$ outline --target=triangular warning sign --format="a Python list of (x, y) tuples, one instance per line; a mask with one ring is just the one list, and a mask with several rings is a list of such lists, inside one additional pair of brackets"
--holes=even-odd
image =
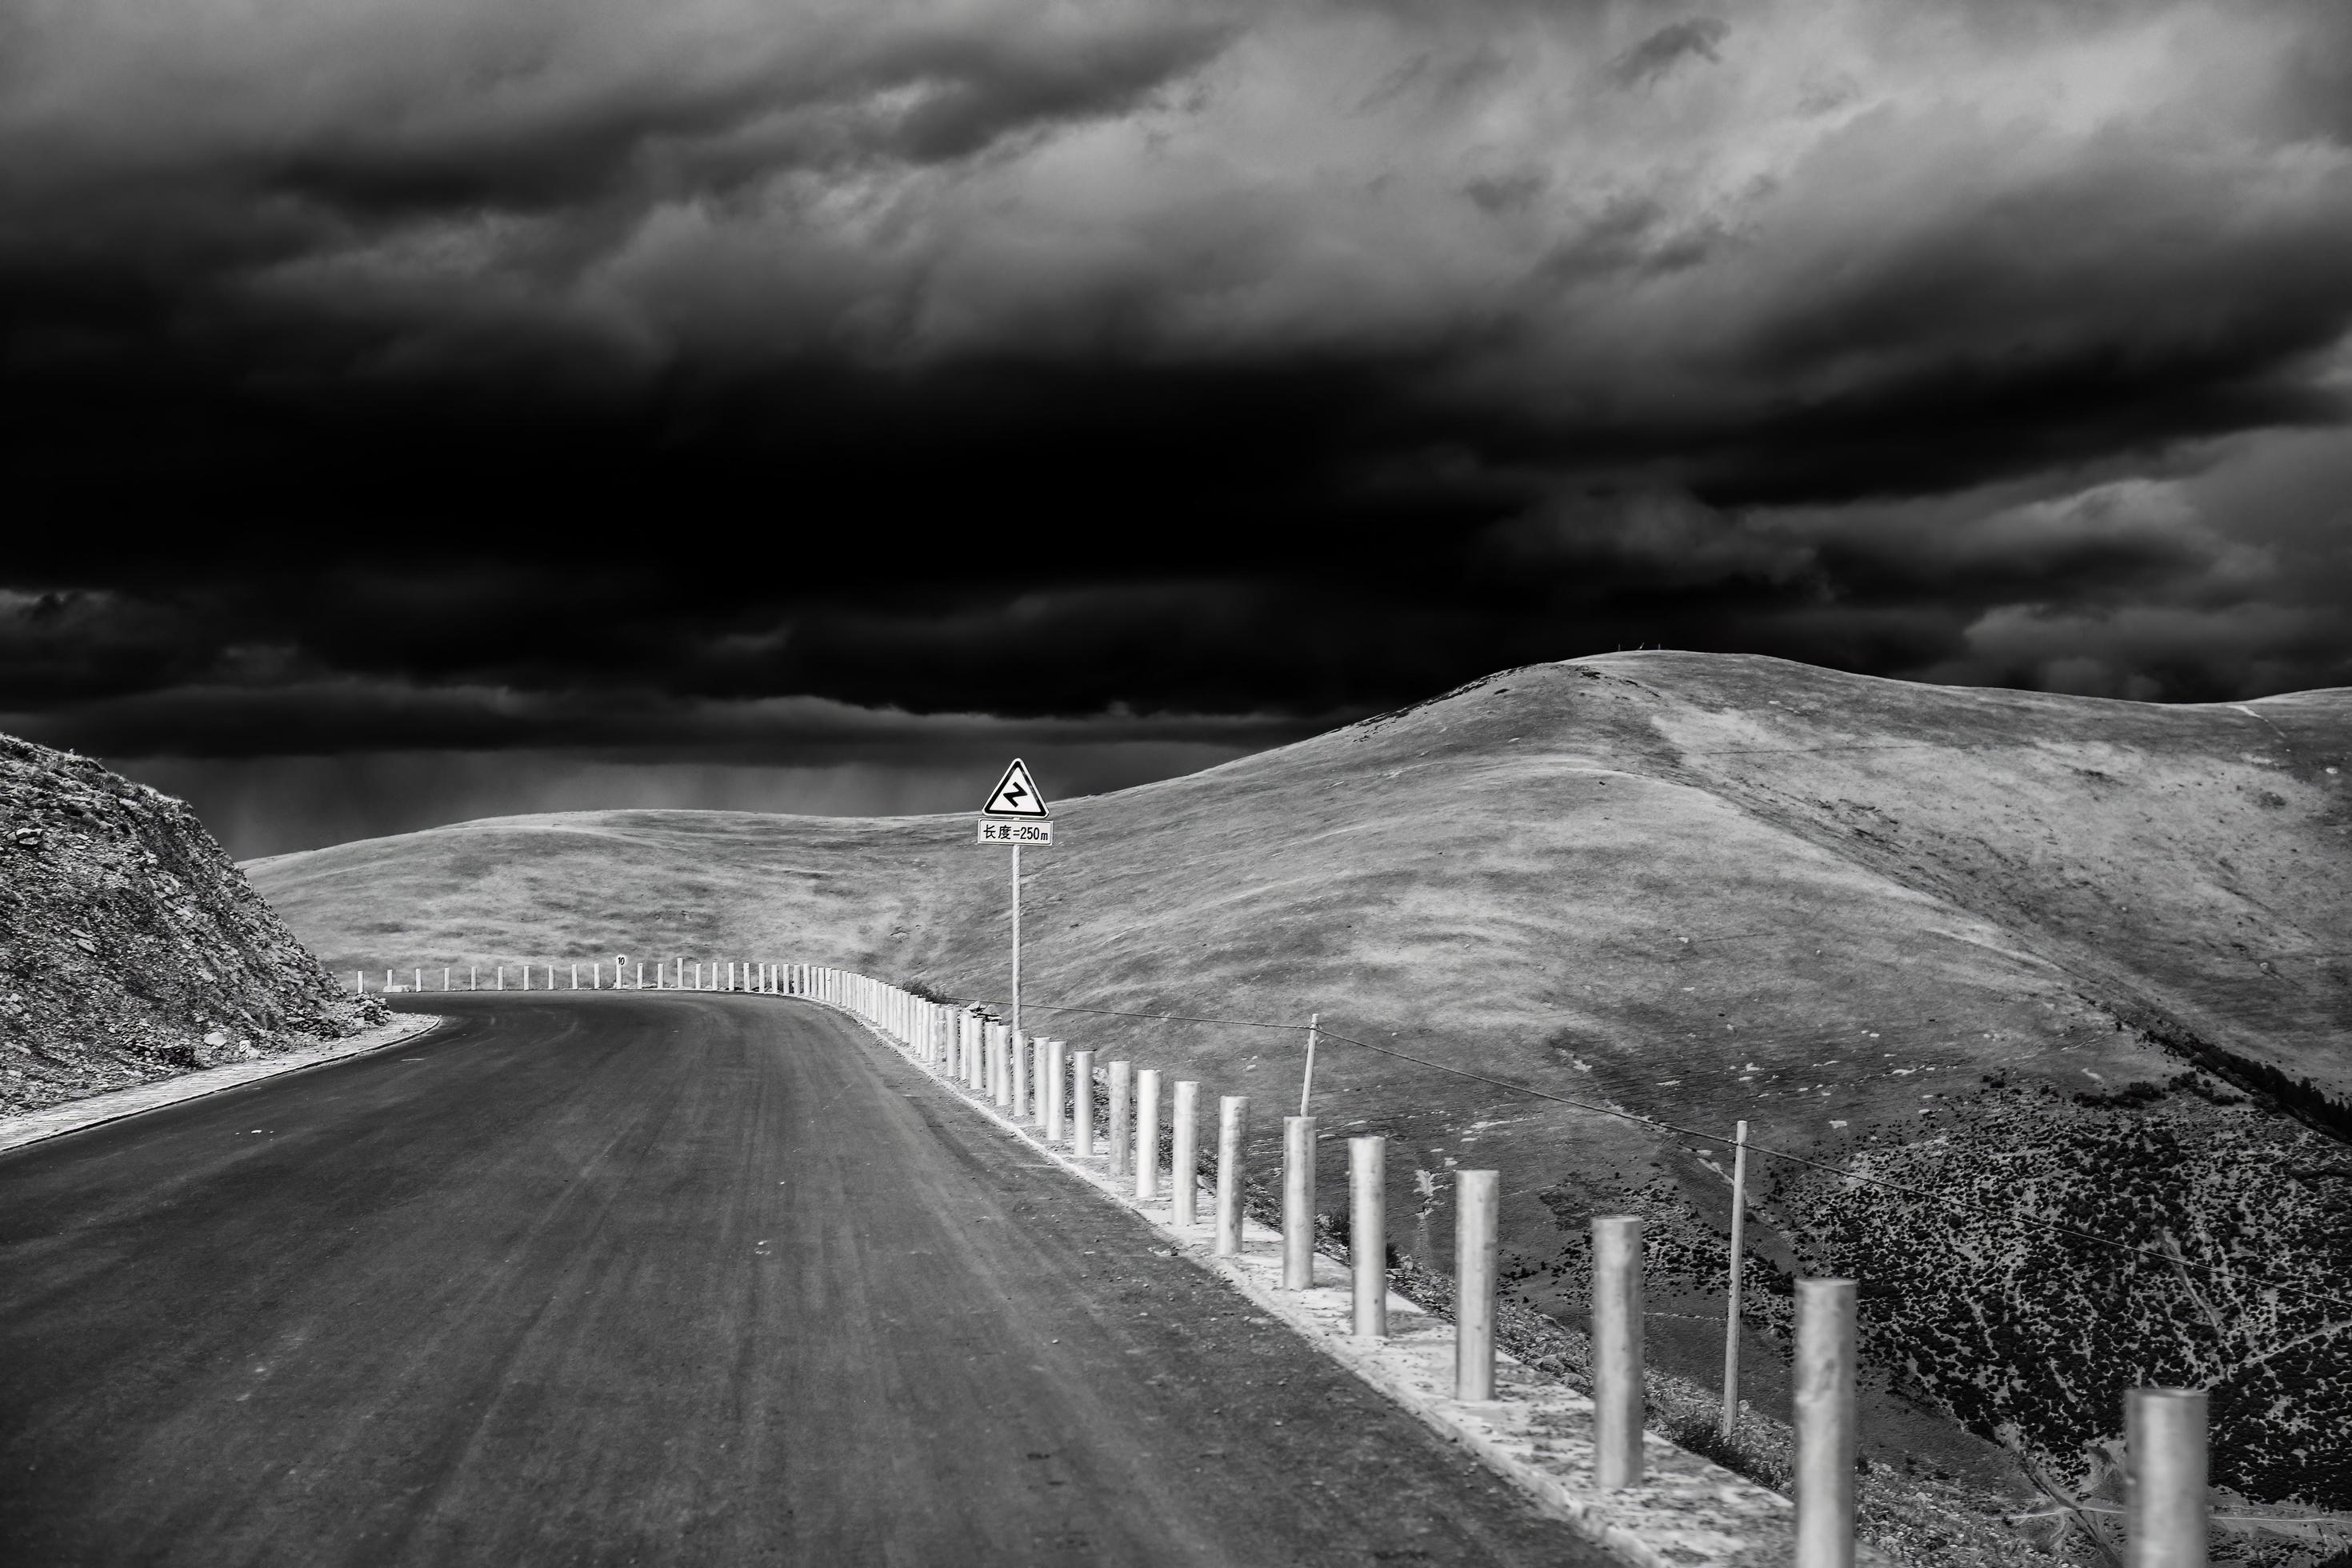
[(1049, 817), (1049, 811), (1023, 761), (1015, 759), (1008, 768), (980, 814), (984, 817), (1039, 820)]

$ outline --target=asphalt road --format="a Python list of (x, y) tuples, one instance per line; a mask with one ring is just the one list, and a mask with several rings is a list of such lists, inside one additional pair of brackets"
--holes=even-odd
[(1597, 1563), (1600, 1559), (1473, 1463), (1183, 1259), (1158, 1255), (1151, 1230), (1046, 1165), (836, 1015), (776, 999), (604, 995), (424, 1000), (456, 1020), (423, 1040), (0, 1155), (0, 1561), (8, 1564), (257, 1563)]

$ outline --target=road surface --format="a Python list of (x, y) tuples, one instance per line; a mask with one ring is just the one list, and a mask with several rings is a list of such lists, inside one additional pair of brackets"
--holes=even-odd
[(1600, 1559), (1454, 1447), (1370, 1393), (1202, 1270), (1156, 1251), (1155, 1233), (1021, 1147), (838, 1015), (775, 998), (611, 994), (418, 998), (454, 1021), (424, 1039), (0, 1155), (0, 1563), (33, 1564), (644, 1563), (1598, 1563)]

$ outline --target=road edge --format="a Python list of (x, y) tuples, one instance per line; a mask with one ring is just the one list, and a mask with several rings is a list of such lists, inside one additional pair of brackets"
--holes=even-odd
[[(1318, 1254), (1314, 1289), (1280, 1290), (1280, 1235), (1255, 1221), (1246, 1222), (1241, 1258), (1214, 1257), (1205, 1224), (1184, 1232), (1168, 1222), (1169, 1200), (1139, 1200), (1082, 1160), (953, 1080), (926, 1069), (913, 1050), (860, 1015), (810, 996), (794, 996), (849, 1019), (878, 1044), (999, 1127), (1103, 1197), (1140, 1218), (1171, 1245), (1168, 1250), (1210, 1273), (1433, 1431), (1466, 1448), (1548, 1516), (1565, 1522), (1588, 1542), (1634, 1568), (1763, 1568), (1790, 1562), (1795, 1546), (1793, 1502), (1650, 1431), (1643, 1438), (1649, 1474), (1641, 1487), (1604, 1492), (1595, 1485), (1592, 1401), (1496, 1350), (1498, 1400), (1479, 1405), (1450, 1397), (1452, 1334), (1422, 1307), (1391, 1293), (1391, 1339), (1360, 1342), (1352, 1336), (1349, 1281), (1340, 1264)], [(1866, 1543), (1856, 1542), (1856, 1568), (1890, 1568), (1891, 1560)]]
[(352, 1037), (258, 1059), (201, 1069), (151, 1083), (133, 1086), (0, 1119), (0, 1154), (260, 1081), (323, 1066), (405, 1044), (450, 1020), (442, 1016), (402, 1013), (389, 1022)]

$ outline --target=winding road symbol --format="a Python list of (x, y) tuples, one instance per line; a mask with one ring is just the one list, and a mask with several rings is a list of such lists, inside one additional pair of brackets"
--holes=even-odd
[(1023, 761), (1016, 758), (1009, 766), (980, 814), (984, 817), (1036, 821), (1050, 818), (1049, 810)]

